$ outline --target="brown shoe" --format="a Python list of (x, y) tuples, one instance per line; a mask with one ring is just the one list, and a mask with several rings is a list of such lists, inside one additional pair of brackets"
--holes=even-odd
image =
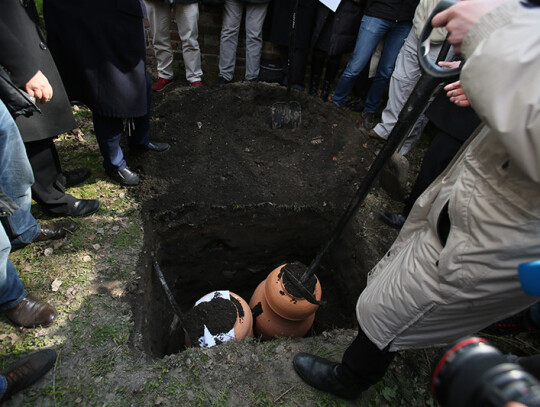
[(375, 132), (373, 129), (366, 129), (364, 126), (360, 125), (359, 129), (362, 134), (368, 137), (373, 138), (380, 141), (385, 142), (386, 140)]
[(31, 385), (47, 373), (53, 367), (57, 357), (56, 352), (50, 349), (46, 349), (34, 353), (16, 361), (16, 362), (0, 372), (1, 375), (5, 377), (7, 383), (7, 387), (2, 398), (0, 400), (2, 402), (8, 399), (14, 394), (26, 388)]
[(6, 317), (16, 324), (25, 327), (33, 327), (40, 326), (47, 327), (53, 323), (57, 316), (57, 312), (53, 306), (40, 300), (29, 294), (18, 305), (11, 309), (4, 311)]
[(58, 222), (53, 224), (47, 225), (41, 225), (41, 229), (39, 234), (33, 242), (37, 242), (60, 239), (65, 237), (67, 233), (72, 233), (77, 230), (78, 226), (75, 222)]

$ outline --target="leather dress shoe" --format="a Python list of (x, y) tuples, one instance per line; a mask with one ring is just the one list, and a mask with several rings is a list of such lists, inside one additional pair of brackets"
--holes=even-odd
[(362, 391), (352, 380), (346, 380), (341, 372), (341, 364), (329, 361), (323, 358), (313, 355), (301, 352), (296, 355), (293, 360), (293, 366), (300, 377), (309, 385), (320, 390), (330, 393), (347, 400), (353, 400), (359, 397)]
[(40, 300), (29, 294), (18, 305), (11, 309), (4, 311), (6, 317), (19, 326), (29, 327), (41, 326), (46, 327), (53, 323), (57, 316), (57, 312), (53, 306)]
[(41, 229), (39, 234), (33, 242), (38, 242), (52, 240), (56, 240), (61, 239), (65, 237), (67, 233), (72, 233), (78, 229), (78, 225), (73, 222), (58, 222), (48, 225), (41, 225)]
[(388, 225), (394, 228), (399, 229), (403, 226), (406, 220), (406, 218), (403, 214), (399, 213), (393, 213), (382, 211), (378, 214), (384, 222)]
[(163, 142), (149, 142), (149, 143), (141, 148), (145, 151), (164, 152), (170, 149), (170, 144)]
[(91, 199), (92, 200), (84, 199), (77, 199), (72, 207), (67, 210), (66, 215), (68, 216), (79, 217), (83, 217), (88, 216), (97, 212), (100, 208), (101, 204), (99, 200)]
[(79, 168), (74, 170), (68, 171), (64, 171), (62, 174), (65, 180), (64, 184), (65, 188), (69, 188), (77, 185), (85, 181), (91, 175), (91, 171), (87, 168)]
[(107, 170), (106, 172), (108, 176), (119, 183), (124, 186), (135, 186), (140, 183), (140, 179), (138, 175), (127, 167), (122, 170)]
[(3, 396), (0, 400), (2, 402), (8, 399), (14, 394), (25, 389), (34, 383), (43, 376), (54, 366), (57, 356), (56, 352), (51, 349), (44, 349), (20, 359), (5, 369), (0, 371), (0, 375), (4, 376), (7, 383), (7, 387)]

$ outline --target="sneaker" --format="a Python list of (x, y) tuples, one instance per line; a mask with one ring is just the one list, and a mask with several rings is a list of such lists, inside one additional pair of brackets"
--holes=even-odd
[(367, 130), (372, 130), (375, 125), (375, 113), (371, 112), (367, 112), (363, 111), (361, 115), (362, 119), (363, 119), (362, 126)]
[(190, 86), (194, 87), (198, 87), (203, 85), (202, 81), (200, 79), (199, 81), (195, 81), (190, 83)]
[(152, 90), (157, 91), (157, 92), (161, 91), (170, 84), (171, 84), (173, 80), (172, 79), (170, 80), (163, 78), (159, 77), (156, 82), (152, 85)]
[(226, 80), (226, 79), (220, 76), (219, 76), (217, 80), (217, 81), (212, 84), (212, 88), (216, 88), (222, 85), (227, 84), (231, 82), (230, 80)]

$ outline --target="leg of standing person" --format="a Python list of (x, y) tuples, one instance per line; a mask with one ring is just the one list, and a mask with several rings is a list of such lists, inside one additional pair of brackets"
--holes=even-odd
[(131, 150), (138, 151), (143, 151), (166, 152), (170, 147), (169, 143), (150, 141), (150, 122), (151, 108), (152, 94), (150, 86), (150, 76), (146, 73), (147, 105), (147, 110), (144, 116), (133, 118), (128, 124), (128, 142)]
[(62, 174), (59, 156), (52, 138), (25, 143), (26, 152), (31, 165), (35, 180), (32, 186), (32, 197), (41, 207), (46, 212), (54, 216), (59, 216), (64, 215), (77, 217), (90, 215), (98, 211), (101, 205), (98, 200), (92, 200), (78, 199), (66, 193), (63, 182), (65, 178)]
[(23, 142), (17, 127), (2, 102), (0, 113), (0, 186), (5, 194), (11, 198), (19, 208), (10, 216), (3, 216), (1, 220), (5, 230), (13, 244), (25, 245), (34, 241), (40, 233), (40, 227), (30, 211), (31, 205), (31, 187), (34, 181), (32, 169), (28, 160)]
[(246, 29), (246, 62), (245, 79), (248, 81), (256, 81), (259, 75), (261, 54), (263, 41), (262, 40), (262, 30), (264, 21), (267, 13), (268, 3), (264, 3), (262, 4), (246, 4), (245, 31)]
[[(370, 88), (366, 100), (366, 104), (364, 110), (364, 117), (367, 114), (374, 114), (379, 107), (382, 97), (389, 79), (393, 71), (397, 57), (407, 35), (410, 31), (412, 26), (412, 22), (398, 22), (393, 23), (386, 36), (382, 53), (377, 69), (376, 75)], [(374, 124), (365, 119), (364, 124), (365, 129), (369, 126), (373, 127)]]
[(346, 399), (354, 399), (359, 397), (360, 393), (381, 380), (395, 356), (396, 352), (390, 352), (387, 346), (382, 351), (372, 342), (368, 338), (360, 328), (358, 335), (344, 353), (341, 363), (333, 362), (317, 356), (305, 353), (298, 353), (293, 360), (293, 365), (296, 371), (305, 382), (314, 387)]
[(341, 63), (341, 55), (332, 55), (327, 58), (325, 75), (321, 92), (321, 99), (326, 102), (328, 99), (331, 85), (334, 81), (336, 77), (340, 67)]
[(182, 42), (182, 51), (186, 74), (186, 78), (192, 86), (198, 86), (202, 84), (201, 78), (203, 74), (201, 66), (201, 58), (200, 49), (198, 41), (198, 34), (199, 8), (198, 3), (192, 3), (188, 4), (174, 4), (174, 9), (175, 17), (178, 28), (178, 33)]
[(381, 39), (382, 39), (393, 23), (383, 19), (373, 17), (363, 16), (354, 51), (347, 66), (339, 80), (334, 93), (333, 102), (338, 106), (342, 106), (345, 102), (348, 95), (351, 92), (358, 77), (370, 60), (374, 50)]
[(7, 229), (17, 232), (21, 242), (31, 242), (40, 234), (40, 227), (30, 213), (30, 188), (33, 181), (33, 177), (30, 164), (27, 159), (24, 145), (16, 125), (4, 104), (0, 100), (0, 191), (3, 203), (10, 202), (10, 212), (3, 208), (1, 216), (3, 226), (0, 230), (0, 311), (3, 311), (10, 320), (21, 326), (50, 325), (56, 317), (56, 310), (51, 306), (28, 295), (15, 268), (8, 258), (11, 247)]
[[(415, 30), (411, 29), (398, 55), (393, 73), (391, 77), (389, 88), (388, 102), (382, 114), (382, 121), (375, 126), (373, 130), (378, 137), (386, 140), (397, 121), (400, 112), (414, 88), (422, 73), (418, 61), (417, 50), (418, 40), (415, 34)], [(398, 153), (404, 155), (408, 153), (419, 137), (428, 120), (423, 114), (417, 121)], [(432, 44), (428, 56), (433, 62), (437, 57), (442, 45), (436, 45)]]
[(234, 74), (236, 59), (236, 52), (238, 44), (238, 39), (244, 3), (238, 0), (225, 0), (223, 11), (223, 19), (220, 40), (219, 73), (219, 77), (223, 79), (226, 83), (232, 81)]
[(170, 4), (159, 1), (145, 1), (152, 37), (153, 45), (157, 62), (158, 79), (153, 86), (155, 91), (160, 91), (172, 81), (174, 75), (172, 66), (173, 64), (173, 53), (171, 45), (170, 33), (171, 19), (171, 9)]
[(316, 96), (319, 86), (320, 80), (326, 59), (326, 53), (322, 50), (315, 48), (312, 53), (311, 58), (310, 82), (309, 89), (309, 95)]
[[(93, 120), (96, 137), (104, 160), (103, 165), (108, 175), (116, 181), (125, 186), (134, 186), (140, 184), (140, 179), (138, 175), (127, 167), (124, 155), (120, 145), (120, 141), (124, 132), (124, 120), (121, 118), (116, 118), (108, 117), (93, 113)], [(127, 126), (128, 130), (128, 141), (130, 148), (140, 151), (147, 151), (162, 152), (167, 151), (170, 147), (169, 143), (161, 142), (152, 142), (149, 138), (151, 99), (151, 84), (149, 75), (146, 72), (147, 113), (143, 116), (128, 120)]]

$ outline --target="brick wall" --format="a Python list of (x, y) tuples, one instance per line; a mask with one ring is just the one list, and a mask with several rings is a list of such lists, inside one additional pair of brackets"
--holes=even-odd
[[(203, 72), (211, 78), (216, 77), (218, 72), (219, 48), (220, 36), (222, 17), (222, 7), (213, 7), (205, 6), (200, 4), (199, 31), (199, 43), (201, 51), (202, 63)], [(245, 38), (244, 21), (242, 21), (236, 60), (235, 79), (240, 80), (244, 78), (245, 60)], [(171, 38), (174, 55), (174, 67), (176, 73), (184, 72), (181, 50), (181, 42), (179, 37), (174, 19), (171, 25)], [(147, 20), (145, 22), (147, 33), (147, 55), (148, 65), (155, 71), (155, 64), (154, 51), (152, 47), (150, 31)], [(274, 48), (273, 44), (268, 41), (264, 41), (262, 57), (271, 59), (278, 58), (278, 55)], [(267, 33), (265, 30), (262, 38), (267, 38)]]

